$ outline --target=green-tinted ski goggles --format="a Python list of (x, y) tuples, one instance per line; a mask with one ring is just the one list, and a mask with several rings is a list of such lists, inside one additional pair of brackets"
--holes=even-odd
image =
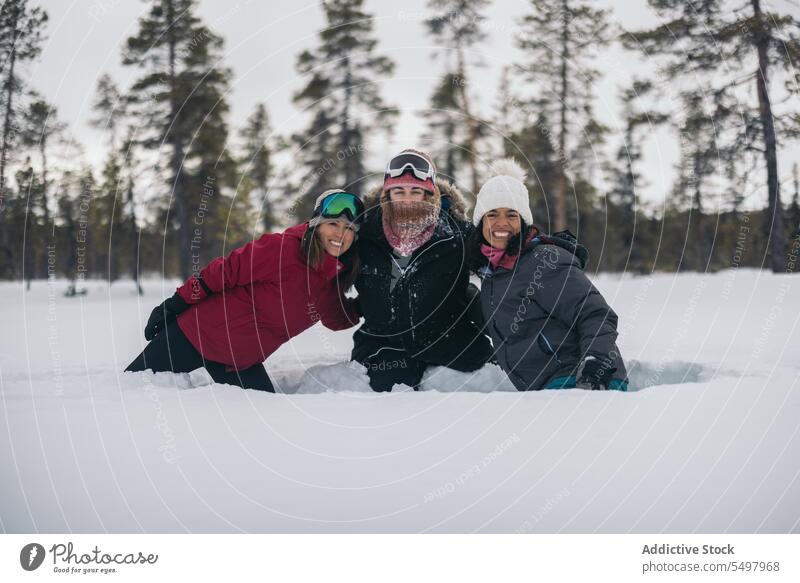
[(364, 208), (362, 201), (354, 194), (343, 192), (332, 193), (324, 198), (319, 206), (317, 215), (328, 219), (338, 218), (344, 215), (352, 222), (357, 222), (363, 214)]

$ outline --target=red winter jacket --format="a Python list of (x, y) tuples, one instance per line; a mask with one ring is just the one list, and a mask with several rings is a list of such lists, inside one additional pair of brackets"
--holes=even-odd
[(305, 262), (300, 245), (307, 223), (288, 228), (284, 233), (267, 234), (209, 263), (199, 274), (202, 282), (213, 293), (209, 295), (194, 275), (176, 290), (191, 307), (178, 316), (178, 326), (204, 358), (229, 365), (230, 369), (242, 370), (262, 362), (284, 343), (321, 320), (327, 328), (341, 330), (357, 325), (359, 319), (353, 300), (344, 298), (336, 276), (344, 267), (338, 259), (326, 253), (322, 264), (313, 270)]

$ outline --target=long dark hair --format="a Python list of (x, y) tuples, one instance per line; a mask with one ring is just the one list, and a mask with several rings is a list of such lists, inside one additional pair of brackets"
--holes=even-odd
[[(483, 218), (480, 223), (471, 233), (467, 245), (467, 263), (470, 270), (478, 275), (482, 274), (480, 270), (489, 263), (485, 255), (481, 252), (481, 245), (489, 245), (483, 235)], [(505, 254), (508, 256), (515, 256), (521, 253), (531, 233), (534, 229), (539, 232), (537, 225), (527, 225), (525, 221), (521, 220), (521, 230), (509, 240)]]
[[(356, 246), (357, 244), (357, 235), (350, 248), (343, 254), (338, 257), (340, 261), (346, 268), (337, 275), (337, 281), (341, 293), (344, 293), (353, 286), (360, 270), (360, 261)], [(301, 249), (306, 263), (310, 268), (315, 269), (321, 264), (324, 259), (326, 252), (319, 236), (317, 236), (317, 226), (307, 228), (301, 240)]]

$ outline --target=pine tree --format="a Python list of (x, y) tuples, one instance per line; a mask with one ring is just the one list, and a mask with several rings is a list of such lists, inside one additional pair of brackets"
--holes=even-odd
[(509, 143), (510, 147), (505, 153), (518, 159), (528, 171), (528, 189), (531, 199), (531, 206), (535, 222), (541, 227), (549, 231), (554, 230), (551, 221), (554, 189), (556, 184), (558, 157), (552, 142), (550, 124), (543, 109), (532, 122), (522, 126), (516, 131), (510, 134)]
[(512, 67), (504, 67), (501, 74), (498, 93), (499, 100), (496, 109), (495, 125), (500, 136), (500, 150), (504, 157), (513, 157), (526, 169), (527, 183), (534, 222), (548, 232), (552, 230), (550, 219), (555, 181), (557, 158), (552, 137), (551, 125), (547, 117), (547, 108), (535, 99), (523, 99), (511, 90)]
[(336, 154), (336, 137), (333, 132), (334, 124), (333, 118), (326, 109), (318, 108), (314, 113), (311, 123), (303, 134), (297, 134), (293, 136), (296, 155), (300, 158), (304, 173), (302, 182), (296, 190), (300, 193), (288, 211), (295, 219), (304, 219), (311, 215), (316, 197), (326, 190), (343, 182), (338, 178)]
[(118, 87), (109, 74), (102, 74), (98, 80), (95, 91), (95, 97), (92, 108), (95, 113), (89, 122), (92, 127), (107, 133), (109, 147), (110, 151), (116, 151), (119, 146), (118, 140), (120, 131), (128, 115), (129, 99), (121, 93)]
[(268, 190), (270, 181), (273, 177), (273, 157), (282, 144), (273, 134), (265, 104), (259, 102), (240, 133), (244, 143), (242, 160), (245, 170), (245, 175), (253, 187), (259, 204), (262, 227), (265, 232), (270, 232), (275, 228), (277, 223), (272, 204), (268, 197)]
[(800, 173), (798, 170), (798, 165), (795, 161), (792, 168), (792, 174), (793, 194), (791, 202), (787, 212), (788, 235), (790, 240), (800, 236)]
[(30, 148), (34, 148), (38, 151), (40, 162), (40, 179), (42, 192), (40, 206), (43, 212), (44, 223), (47, 227), (51, 223), (50, 214), (49, 186), (50, 187), (48, 159), (49, 148), (52, 144), (53, 139), (59, 138), (66, 128), (66, 124), (58, 120), (57, 109), (42, 99), (38, 99), (30, 104), (24, 115), (24, 124), (22, 134), (22, 145)]
[(229, 85), (230, 71), (218, 64), (223, 45), (223, 40), (203, 25), (195, 13), (195, 2), (191, 0), (154, 0), (148, 13), (140, 19), (138, 33), (128, 39), (123, 64), (140, 68), (143, 73), (129, 92), (144, 135), (137, 135), (136, 140), (145, 147), (160, 150), (163, 144), (168, 144), (168, 151), (164, 152), (171, 198), (175, 206), (175, 219), (178, 231), (179, 272), (181, 277), (188, 277), (194, 264), (192, 254), (193, 240), (196, 236), (193, 220), (210, 205), (217, 205), (217, 200), (198, 196), (207, 180), (214, 180), (218, 186), (234, 183), (235, 176), (232, 160), (226, 149), (228, 133), (226, 117), (228, 109), (224, 96)]
[(109, 240), (108, 274), (111, 282), (124, 272), (129, 273), (135, 284), (138, 295), (144, 294), (140, 281), (138, 258), (139, 234), (136, 219), (135, 183), (138, 172), (136, 154), (138, 145), (135, 139), (136, 129), (130, 118), (131, 100), (121, 92), (109, 74), (104, 74), (98, 79), (93, 107), (95, 114), (89, 124), (107, 134), (109, 150), (103, 173), (103, 181), (100, 188), (111, 210), (111, 227), (108, 232)]
[[(35, 99), (24, 112), (21, 121), (20, 146), (27, 149), (34, 149), (38, 152), (40, 164), (40, 175), (35, 179), (22, 173), (29, 188), (28, 195), (34, 197), (28, 205), (35, 220), (29, 223), (31, 228), (26, 235), (26, 245), (40, 249), (52, 243), (51, 236), (53, 229), (51, 214), (50, 187), (48, 155), (53, 140), (62, 134), (67, 125), (58, 121), (56, 110), (42, 99)], [(37, 264), (29, 264), (27, 270), (27, 288), (30, 289), (31, 278), (40, 276), (42, 271)], [(28, 169), (34, 172), (28, 160)]]
[(5, 173), (9, 158), (10, 151), (15, 142), (16, 126), (15, 100), (26, 86), (17, 74), (20, 68), (40, 55), (44, 36), (44, 28), (48, 19), (47, 13), (39, 7), (28, 7), (28, 0), (5, 0), (0, 8), (0, 70), (2, 89), (3, 116), (4, 120), (2, 138), (0, 142), (0, 189), (5, 189)]
[(326, 23), (325, 27), (319, 34), (320, 45), (313, 51), (304, 51), (297, 59), (297, 72), (308, 78), (307, 84), (294, 96), (295, 103), (311, 113), (311, 122), (306, 131), (293, 137), (303, 173), (300, 197), (293, 209), (298, 217), (307, 216), (320, 189), (340, 187), (361, 195), (365, 176), (364, 154), (372, 134), (380, 129), (389, 132), (397, 112), (385, 104), (379, 92), (381, 80), (391, 74), (394, 66), (388, 58), (376, 54), (377, 39), (373, 38), (373, 20), (363, 9), (363, 0), (326, 0), (321, 3)]
[(511, 66), (504, 66), (501, 71), (498, 89), (498, 102), (496, 106), (495, 113), (494, 124), (499, 135), (500, 151), (504, 153), (504, 156), (514, 156), (514, 145), (510, 138), (511, 133), (525, 121), (520, 114), (519, 107), (516, 97), (511, 88)]
[[(768, 78), (776, 71), (792, 73), (800, 55), (800, 38), (797, 33), (799, 21), (791, 16), (762, 11), (761, 0), (750, 0), (748, 10), (746, 5), (732, 12), (722, 0), (705, 0), (701, 3), (688, 3), (681, 0), (648, 0), (649, 5), (663, 14), (667, 22), (653, 29), (627, 32), (622, 38), (630, 49), (642, 51), (646, 56), (659, 55), (665, 59), (664, 73), (673, 81), (683, 80), (693, 85), (695, 91), (716, 94), (718, 99), (735, 100), (737, 88), (746, 82), (754, 82), (758, 102), (749, 106), (743, 99), (739, 111), (758, 120), (756, 130), (764, 158), (768, 210), (765, 230), (769, 241), (768, 261), (773, 271), (782, 271), (784, 263), (783, 209), (780, 198), (777, 155), (778, 136), (789, 131), (773, 114)], [(733, 141), (748, 143), (748, 139), (739, 135)], [(742, 135), (750, 131), (749, 124), (744, 124)], [(702, 79), (705, 86), (697, 88), (697, 79)], [(784, 120), (792, 120), (791, 115), (785, 115)]]
[(141, 285), (140, 278), (139, 244), (140, 232), (137, 224), (136, 209), (135, 180), (138, 173), (137, 146), (135, 139), (135, 130), (132, 126), (128, 126), (126, 135), (121, 144), (120, 151), (122, 158), (122, 186), (124, 193), (123, 207), (121, 214), (124, 218), (120, 238), (123, 242), (121, 248), (127, 250), (124, 254), (128, 259), (128, 269), (135, 284), (138, 295), (143, 295), (144, 291)]
[[(647, 263), (649, 258), (643, 243), (643, 215), (639, 212), (640, 200), (638, 193), (647, 183), (637, 167), (642, 158), (642, 130), (647, 130), (668, 120), (668, 116), (642, 108), (639, 101), (653, 89), (652, 82), (635, 80), (631, 86), (621, 92), (620, 98), (622, 103), (623, 131), (622, 142), (616, 153), (614, 165), (610, 169), (610, 187), (608, 195), (609, 222), (612, 226), (614, 238), (609, 253), (614, 259), (609, 266), (615, 270), (631, 269), (638, 271), (646, 271), (649, 267)], [(615, 242), (619, 247), (618, 251), (615, 247)]]
[(704, 95), (688, 91), (683, 97), (685, 103), (683, 119), (679, 122), (680, 156), (678, 171), (678, 178), (674, 186), (671, 203), (682, 211), (688, 211), (686, 215), (686, 231), (683, 241), (683, 252), (678, 268), (684, 270), (706, 271), (709, 269), (712, 234), (707, 231), (704, 213), (709, 207), (706, 201), (706, 190), (711, 188), (709, 181), (715, 174), (719, 160), (716, 137), (713, 128), (713, 114), (707, 110)]
[(59, 184), (60, 190), (57, 194), (58, 215), (62, 226), (59, 233), (59, 239), (56, 248), (60, 250), (67, 250), (62, 254), (62, 273), (66, 274), (70, 280), (70, 290), (75, 291), (76, 287), (78, 256), (78, 223), (80, 219), (79, 210), (79, 203), (77, 199), (70, 191), (74, 186), (76, 176), (70, 171), (66, 171)]
[[(520, 66), (527, 78), (539, 88), (537, 95), (539, 104), (546, 109), (546, 116), (554, 124), (555, 134), (553, 141), (558, 157), (554, 198), (554, 229), (559, 230), (566, 228), (569, 219), (568, 204), (568, 173), (587, 169), (573, 168), (572, 159), (585, 161), (588, 157), (579, 155), (597, 146), (596, 141), (602, 138), (605, 128), (593, 117), (592, 104), (599, 73), (591, 61), (597, 50), (609, 43), (608, 11), (594, 8), (579, 0), (530, 0), (532, 11), (520, 21), (521, 33), (517, 39), (518, 46), (524, 52), (525, 60)], [(577, 179), (572, 176), (573, 184), (577, 186)]]
[(0, 279), (18, 279), (22, 269), (18, 263), (20, 259), (20, 242), (24, 240), (24, 227), (26, 222), (27, 202), (27, 197), (23, 197), (17, 190), (8, 188), (2, 207), (2, 219), (0, 223), (0, 230), (4, 242), (0, 249)]
[(90, 121), (90, 125), (107, 133), (109, 149), (101, 174), (101, 180), (96, 198), (92, 208), (92, 231), (96, 241), (102, 246), (102, 262), (105, 266), (104, 273), (110, 284), (118, 278), (121, 271), (120, 251), (115, 243), (120, 240), (124, 223), (121, 192), (122, 182), (122, 171), (118, 146), (118, 133), (125, 116), (125, 100), (110, 75), (104, 74), (98, 79), (93, 107), (95, 115)]
[(37, 255), (38, 243), (41, 239), (41, 234), (45, 227), (42, 220), (42, 214), (39, 205), (42, 199), (42, 185), (31, 164), (29, 157), (23, 166), (16, 174), (16, 181), (19, 186), (19, 197), (24, 200), (24, 221), (20, 239), (22, 251), (22, 264), (21, 269), (26, 285), (26, 290), (30, 290), (32, 280), (40, 274), (40, 268)]
[(0, 139), (0, 214), (0, 223), (2, 254), (10, 265), (16, 265), (12, 241), (9, 235), (9, 218), (4, 211), (9, 193), (6, 181), (7, 168), (20, 132), (17, 100), (26, 87), (19, 75), (20, 69), (40, 55), (44, 36), (44, 29), (48, 19), (47, 13), (39, 7), (30, 7), (27, 0), (5, 0), (0, 7), (0, 92), (0, 101), (3, 120), (2, 135)]
[(122, 173), (119, 157), (116, 152), (111, 151), (107, 158), (101, 174), (101, 179), (91, 207), (91, 218), (90, 222), (92, 235), (95, 242), (93, 255), (95, 259), (92, 271), (97, 274), (102, 274), (111, 283), (118, 279), (122, 270), (119, 244), (124, 226), (123, 206)]
[(192, 240), (194, 269), (199, 269), (214, 258), (227, 254), (233, 249), (253, 240), (257, 227), (253, 220), (254, 213), (250, 193), (246, 191), (233, 191), (226, 186), (227, 177), (209, 172), (203, 182), (196, 185), (195, 190), (208, 200), (216, 201), (205, 214), (199, 215), (194, 224), (202, 230), (202, 238)]
[(459, 162), (464, 161), (466, 137), (462, 114), (459, 113), (459, 100), (456, 87), (459, 82), (457, 76), (452, 73), (446, 73), (441, 79), (432, 96), (429, 109), (421, 113), (427, 130), (421, 136), (424, 143), (428, 145), (428, 150), (437, 162), (437, 168), (440, 174), (451, 181), (455, 181)]
[[(466, 53), (486, 38), (486, 34), (481, 28), (487, 18), (481, 13), (489, 4), (489, 0), (429, 0), (428, 7), (435, 15), (426, 21), (429, 32), (434, 35), (437, 43), (446, 48), (446, 72), (432, 99), (431, 107), (435, 111), (447, 107), (451, 112), (451, 119), (441, 127), (445, 132), (442, 139), (455, 139), (456, 133), (450, 124), (464, 125), (464, 141), (455, 145), (461, 152), (461, 157), (470, 170), (470, 188), (475, 196), (480, 188), (480, 178), (477, 166), (477, 159), (479, 155), (479, 140), (485, 133), (482, 129), (485, 123), (478, 117), (475, 104), (468, 91), (472, 78)], [(448, 156), (453, 156), (453, 148), (447, 150)]]
[(67, 170), (60, 176), (54, 193), (57, 211), (55, 241), (52, 247), (57, 273), (65, 276), (71, 281), (65, 295), (71, 297), (87, 294), (87, 289), (81, 285), (87, 277), (98, 275), (101, 250), (95, 237), (94, 220), (93, 216), (96, 193), (96, 184), (91, 168), (82, 164), (77, 170)]

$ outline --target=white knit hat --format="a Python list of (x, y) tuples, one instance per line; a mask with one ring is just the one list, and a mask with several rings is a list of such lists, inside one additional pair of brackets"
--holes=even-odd
[(527, 225), (531, 225), (533, 221), (532, 213), (530, 208), (528, 191), (524, 183), (526, 176), (524, 169), (512, 158), (504, 158), (492, 165), (493, 176), (483, 184), (477, 196), (476, 203), (473, 213), (473, 224), (477, 227), (480, 223), (485, 213), (491, 210), (501, 208), (509, 208), (518, 212)]

